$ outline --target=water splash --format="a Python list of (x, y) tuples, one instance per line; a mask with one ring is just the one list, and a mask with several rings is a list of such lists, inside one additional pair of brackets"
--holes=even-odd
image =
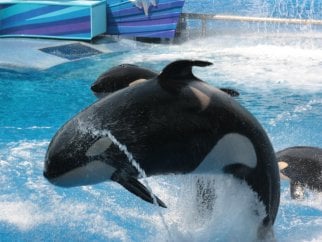
[[(42, 177), (43, 159), (49, 141), (22, 141), (8, 144), (0, 149), (0, 192), (0, 228), (8, 234), (7, 238), (17, 238), (34, 240), (35, 236), (51, 240), (72, 240), (121, 241), (165, 241), (164, 237), (171, 241), (241, 241), (255, 241), (258, 223), (265, 215), (265, 209), (256, 199), (256, 195), (245, 183), (230, 176), (219, 175), (201, 178), (206, 182), (214, 180), (215, 199), (213, 210), (207, 213), (205, 218), (198, 210), (198, 203), (196, 185), (196, 181), (199, 177), (191, 175), (172, 175), (146, 178), (150, 185), (157, 196), (162, 195), (169, 208), (163, 211), (162, 217), (155, 207), (143, 202), (138, 204), (137, 199), (120, 187), (113, 183), (104, 183), (93, 186), (72, 188), (68, 190), (52, 186)], [(300, 203), (289, 200), (289, 188), (283, 197), (276, 227), (278, 241), (297, 241), (301, 238), (311, 241), (321, 237), (321, 218), (314, 214), (321, 209), (321, 200), (309, 199)], [(261, 216), (256, 215), (253, 210), (260, 210)], [(296, 231), (303, 231), (303, 235)], [(69, 231), (59, 235), (60, 232)], [(165, 229), (164, 224), (169, 228)], [(172, 237), (169, 237), (169, 230)]]
[[(169, 206), (164, 216), (170, 229), (175, 241), (190, 241), (194, 242), (203, 241), (240, 241), (241, 235), (244, 241), (256, 241), (258, 225), (265, 216), (265, 209), (262, 203), (258, 201), (257, 195), (251, 190), (247, 184), (231, 176), (223, 175), (194, 175), (171, 175), (157, 177), (150, 181), (154, 188), (155, 192), (159, 193), (158, 189), (161, 189), (166, 200), (169, 200)], [(200, 200), (200, 195), (198, 185), (200, 181), (207, 186), (208, 183), (212, 188), (214, 192), (212, 198), (205, 203)], [(164, 237), (162, 230), (158, 230), (158, 233), (152, 236), (158, 241)]]
[[(139, 175), (139, 178), (141, 178), (143, 183), (149, 192), (153, 200), (153, 204), (156, 206), (159, 206), (156, 197), (152, 191), (152, 190), (147, 180), (147, 176), (144, 170), (140, 167), (139, 163), (135, 160), (133, 156), (128, 150), (126, 146), (126, 145), (120, 143), (112, 133), (108, 130), (103, 130), (101, 131), (97, 131), (93, 132), (97, 135), (98, 133), (103, 136), (107, 135), (114, 144), (118, 146), (118, 147), (126, 156), (128, 160), (134, 168), (138, 171)], [(167, 223), (166, 222), (163, 215), (162, 215), (161, 211), (158, 211), (160, 217), (164, 227), (165, 227), (168, 234), (169, 241), (174, 241), (170, 230)]]

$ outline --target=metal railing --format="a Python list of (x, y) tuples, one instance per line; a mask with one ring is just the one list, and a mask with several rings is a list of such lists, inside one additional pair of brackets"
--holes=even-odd
[(231, 15), (209, 14), (187, 13), (182, 13), (180, 18), (180, 22), (181, 26), (186, 26), (187, 20), (200, 20), (201, 22), (201, 27), (202, 35), (204, 36), (206, 35), (207, 25), (207, 21), (212, 20), (237, 21), (244, 22), (254, 22), (277, 23), (289, 24), (310, 25), (322, 25), (322, 20), (310, 19), (287, 18), (260, 17), (241, 16)]

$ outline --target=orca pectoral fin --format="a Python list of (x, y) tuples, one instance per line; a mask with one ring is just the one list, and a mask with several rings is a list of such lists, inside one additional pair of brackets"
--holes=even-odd
[(238, 97), (240, 95), (239, 92), (233, 89), (227, 88), (220, 88), (220, 90), (224, 92), (233, 97)]
[(116, 173), (114, 173), (111, 179), (116, 182), (123, 186), (126, 189), (137, 196), (144, 200), (153, 204), (154, 204), (154, 198), (159, 206), (166, 208), (167, 208), (164, 202), (161, 200), (151, 192), (141, 183), (135, 178), (133, 177), (126, 177), (120, 176)]
[(304, 197), (304, 186), (301, 182), (297, 181), (295, 181), (291, 180), (290, 185), (291, 198), (294, 199), (303, 199)]

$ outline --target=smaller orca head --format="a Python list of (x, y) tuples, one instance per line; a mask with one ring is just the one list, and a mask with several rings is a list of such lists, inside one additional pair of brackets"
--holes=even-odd
[(98, 98), (102, 98), (101, 97), (127, 87), (132, 83), (138, 80), (146, 79), (145, 80), (153, 78), (157, 76), (157, 73), (151, 70), (145, 68), (130, 64), (121, 64), (110, 69), (105, 72), (99, 76), (95, 82), (91, 85), (91, 89)]
[(303, 146), (296, 146), (287, 148), (276, 153), (278, 161), (280, 173), (280, 178), (289, 180), (290, 184), (290, 190), (292, 199), (299, 199), (304, 198), (304, 188), (307, 188), (318, 191), (322, 191), (322, 178), (321, 174), (322, 156), (322, 149), (317, 147)]
[(290, 147), (283, 150), (277, 152), (276, 154), (279, 166), (280, 173), (282, 178), (284, 178), (295, 181), (302, 181), (306, 183), (307, 181), (314, 180), (314, 176), (315, 177), (320, 175), (320, 165), (319, 165), (322, 161), (322, 150), (318, 148), (314, 147), (300, 146), (293, 146), (295, 147)]

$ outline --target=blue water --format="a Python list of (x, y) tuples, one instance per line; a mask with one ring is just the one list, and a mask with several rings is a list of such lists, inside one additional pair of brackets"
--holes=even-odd
[[(254, 195), (247, 187), (231, 178), (216, 177), (216, 189), (217, 195), (216, 206), (213, 213), (201, 218), (192, 199), (195, 194), (193, 187), (194, 178), (181, 176), (159, 177), (147, 180), (155, 193), (168, 205), (168, 209), (157, 208), (135, 197), (117, 184), (108, 182), (92, 186), (63, 189), (52, 186), (42, 176), (43, 160), (50, 140), (60, 126), (81, 110), (96, 100), (89, 88), (92, 82), (105, 70), (121, 63), (131, 63), (159, 70), (168, 63), (179, 58), (189, 58), (207, 60), (214, 63), (211, 67), (194, 69), (195, 74), (216, 87), (231, 87), (239, 91), (241, 95), (236, 99), (252, 112), (265, 128), (276, 150), (295, 145), (322, 146), (322, 42), (317, 33), (265, 33), (257, 33), (216, 35), (202, 39), (194, 39), (179, 45), (162, 45), (138, 43), (130, 40), (121, 40), (119, 45), (126, 46), (131, 50), (113, 55), (105, 54), (56, 66), (46, 70), (12, 71), (0, 68), (0, 241), (219, 241), (254, 241), (256, 218), (250, 217), (247, 212), (260, 205), (252, 203), (250, 199)], [(277, 241), (322, 241), (322, 195), (311, 191), (306, 191), (305, 199), (298, 201), (290, 200), (288, 182), (282, 181), (281, 205), (274, 228)], [(236, 1), (237, 5), (230, 5), (239, 10), (243, 6), (249, 6), (246, 1)], [(189, 0), (190, 7), (204, 9), (200, 2)], [(217, 5), (219, 1), (208, 1), (208, 10)]]

